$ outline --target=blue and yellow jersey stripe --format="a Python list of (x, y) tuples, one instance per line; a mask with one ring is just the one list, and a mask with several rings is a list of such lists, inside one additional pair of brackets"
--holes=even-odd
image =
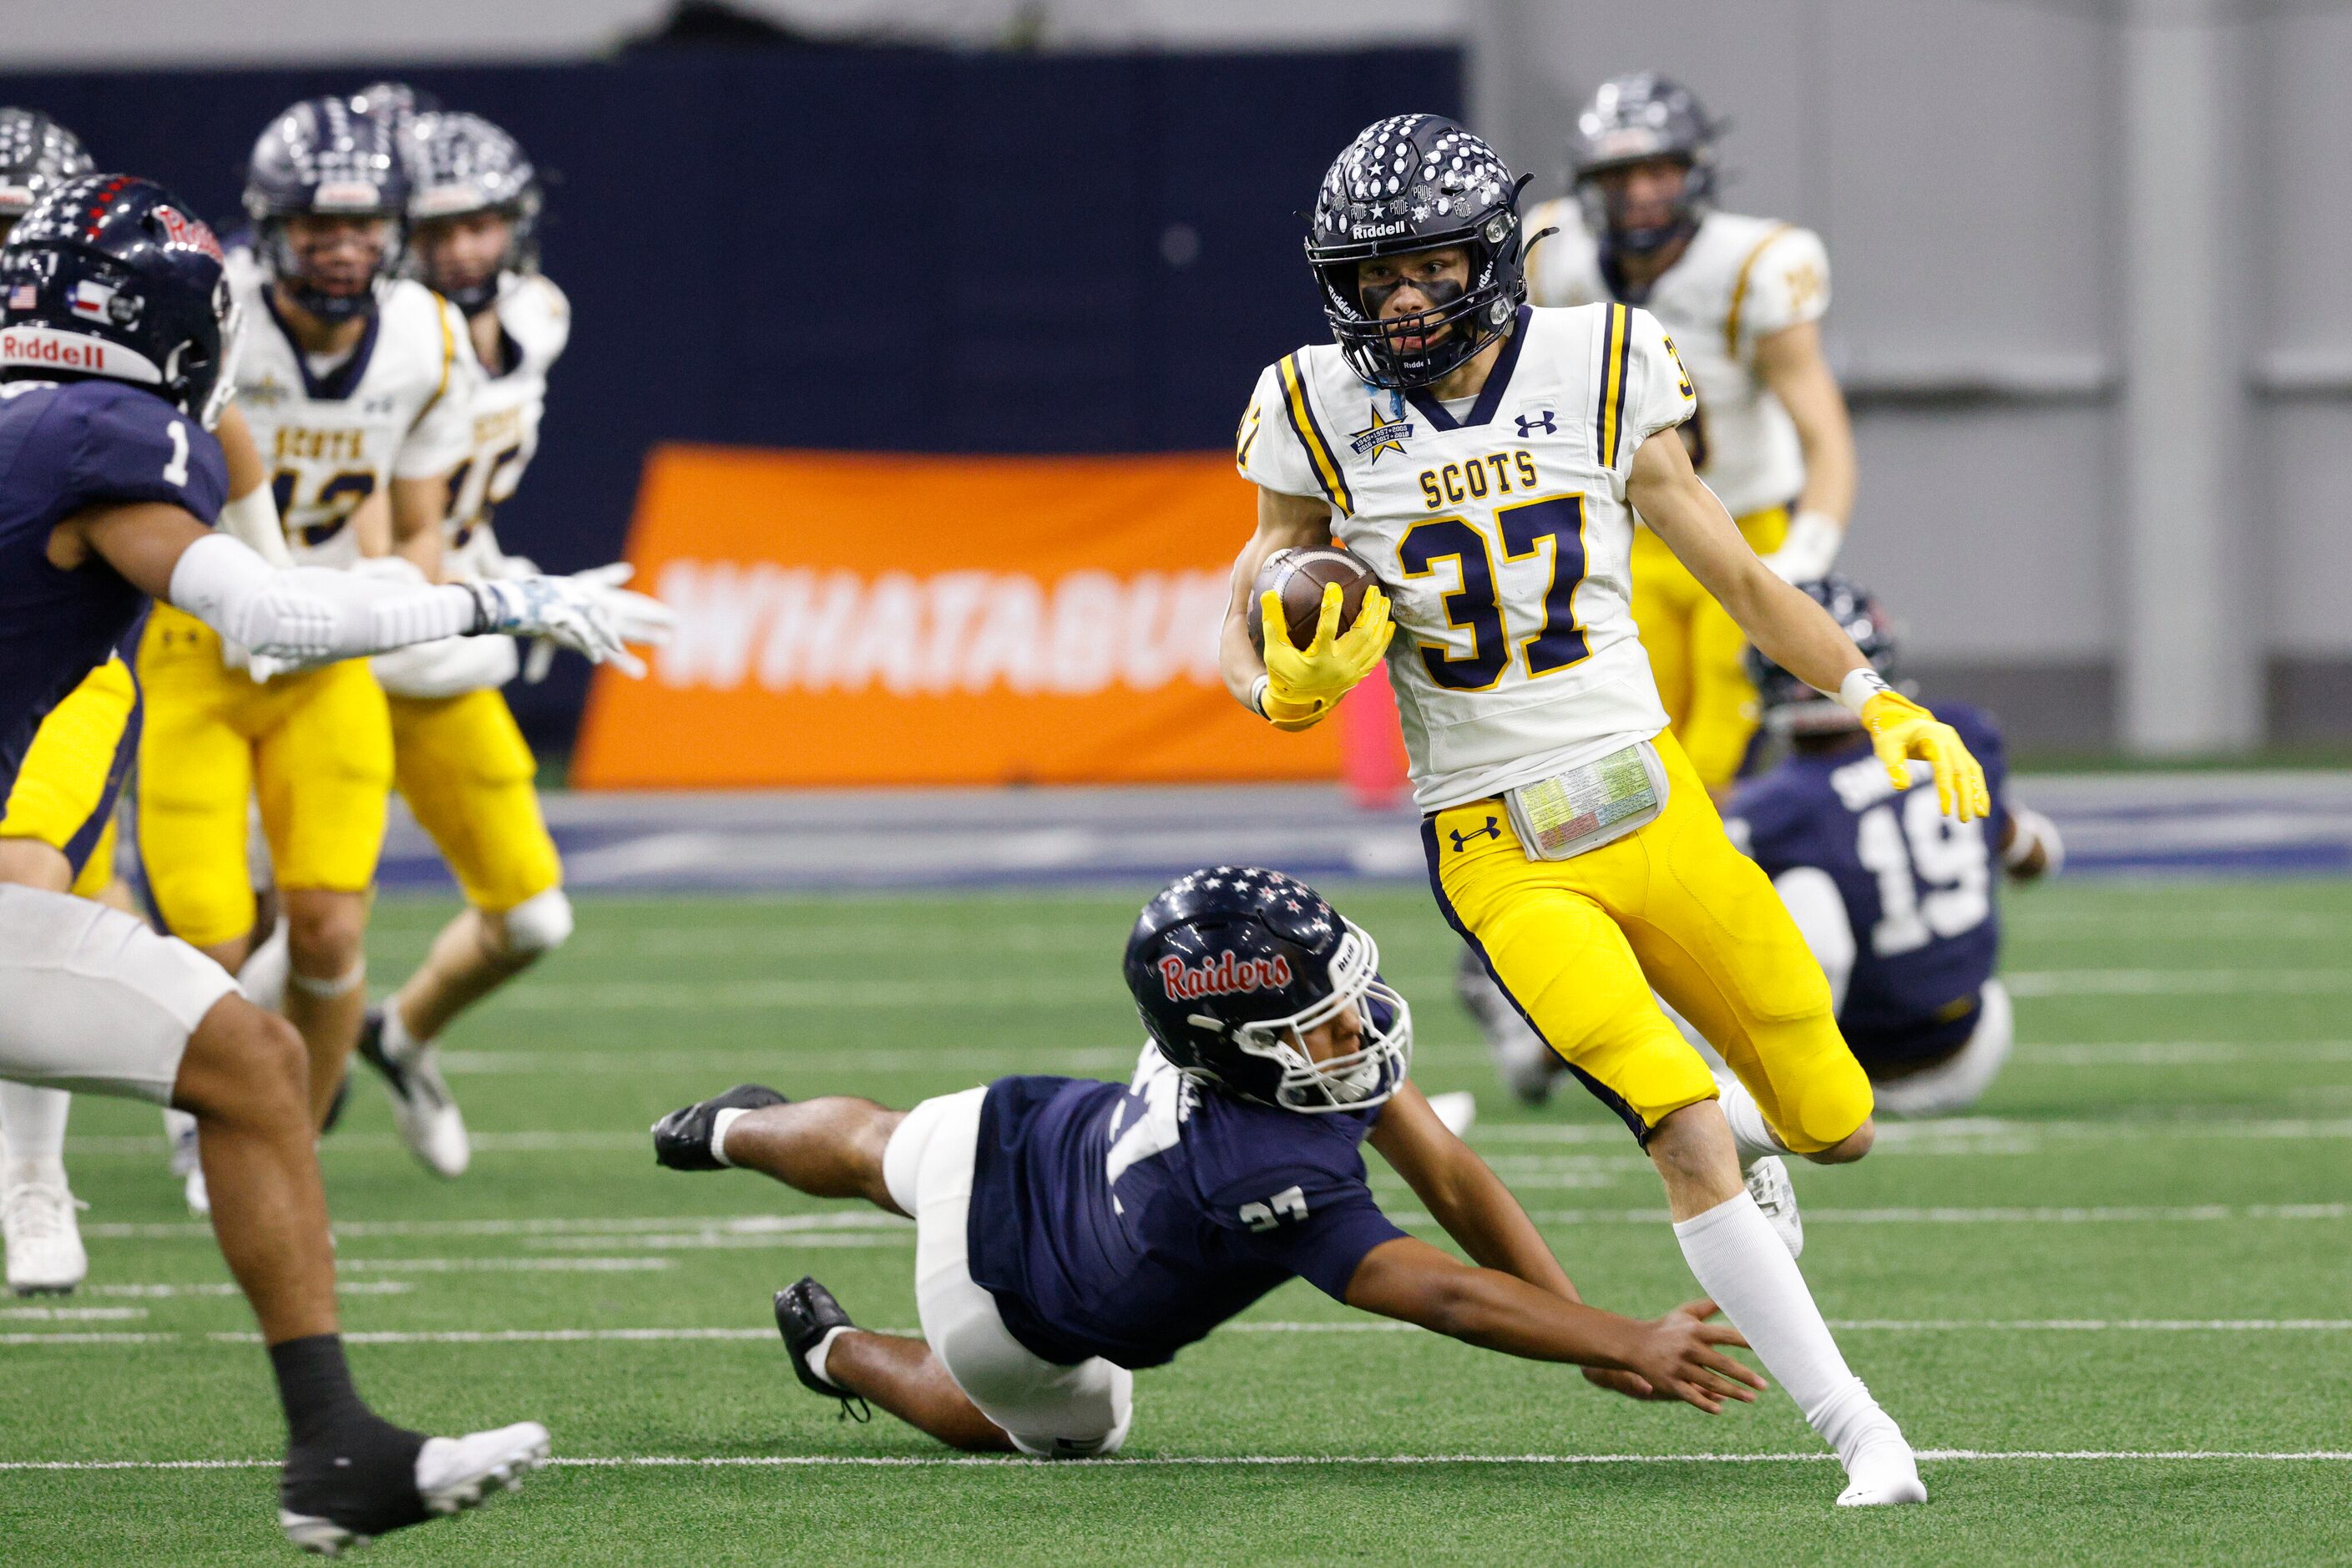
[(1600, 390), (1595, 416), (1595, 449), (1600, 467), (1612, 470), (1618, 464), (1622, 435), (1623, 414), (1631, 372), (1631, 322), (1629, 307), (1620, 303), (1608, 306), (1603, 330)]
[(409, 427), (413, 430), (424, 421), (447, 392), (457, 356), (457, 338), (452, 321), (456, 308), (436, 292), (431, 297), (435, 304), (442, 340), (442, 357), (439, 379), (433, 394), (419, 409)]
[(1353, 499), (1342, 471), (1317, 422), (1307, 395), (1303, 376), (1296, 353), (1280, 360), (1277, 369), (1284, 391), (1286, 411), (1292, 427), (1310, 458), (1318, 483), (1330, 501), (1342, 516), (1353, 516)]

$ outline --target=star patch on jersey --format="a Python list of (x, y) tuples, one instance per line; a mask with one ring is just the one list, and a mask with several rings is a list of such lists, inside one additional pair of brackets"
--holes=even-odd
[(1375, 404), (1368, 404), (1369, 426), (1351, 434), (1351, 449), (1360, 457), (1367, 457), (1373, 464), (1383, 451), (1392, 450), (1404, 455), (1403, 442), (1414, 434), (1415, 426), (1409, 418), (1383, 420)]

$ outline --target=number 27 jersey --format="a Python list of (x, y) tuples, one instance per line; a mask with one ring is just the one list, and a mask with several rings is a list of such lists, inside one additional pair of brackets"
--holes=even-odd
[(1423, 390), (1399, 395), (1361, 383), (1334, 344), (1306, 347), (1264, 371), (1236, 440), (1242, 475), (1268, 490), (1327, 500), (1335, 537), (1375, 568), (1398, 626), (1389, 657), (1419, 807), (1425, 813), (1496, 795), (1663, 730), (1668, 722), (1629, 609), (1633, 511), (1625, 495), (1634, 452), (1647, 437), (1690, 417), (1696, 396), (1670, 341), (1647, 311), (1614, 303), (1560, 309), (1523, 307), (1475, 403), (1451, 409)]

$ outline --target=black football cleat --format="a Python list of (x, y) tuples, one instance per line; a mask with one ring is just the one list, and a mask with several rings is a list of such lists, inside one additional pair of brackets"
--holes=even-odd
[(787, 1098), (764, 1086), (747, 1084), (667, 1114), (651, 1127), (656, 1160), (661, 1166), (682, 1171), (710, 1171), (727, 1168), (712, 1152), (711, 1142), (717, 1113), (729, 1109), (752, 1110), (789, 1102)]
[(870, 1419), (870, 1410), (864, 1399), (817, 1375), (806, 1357), (833, 1329), (856, 1327), (829, 1289), (812, 1277), (804, 1277), (773, 1296), (773, 1307), (776, 1321), (796, 1375), (805, 1387), (824, 1396), (840, 1400), (843, 1417), (865, 1421)]

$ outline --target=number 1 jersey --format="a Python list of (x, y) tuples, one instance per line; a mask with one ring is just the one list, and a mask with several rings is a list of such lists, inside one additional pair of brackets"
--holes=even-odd
[(1263, 372), (1236, 440), (1242, 475), (1269, 490), (1327, 500), (1335, 538), (1370, 563), (1391, 601), (1397, 630), (1389, 656), (1418, 805), (1425, 813), (1493, 795), (1658, 732), (1668, 722), (1629, 609), (1633, 511), (1625, 494), (1634, 453), (1644, 439), (1689, 417), (1696, 396), (1670, 341), (1648, 312), (1621, 304), (1521, 310), (1480, 395), (1448, 406), (1423, 390), (1398, 395), (1359, 381), (1335, 344), (1305, 347)]

